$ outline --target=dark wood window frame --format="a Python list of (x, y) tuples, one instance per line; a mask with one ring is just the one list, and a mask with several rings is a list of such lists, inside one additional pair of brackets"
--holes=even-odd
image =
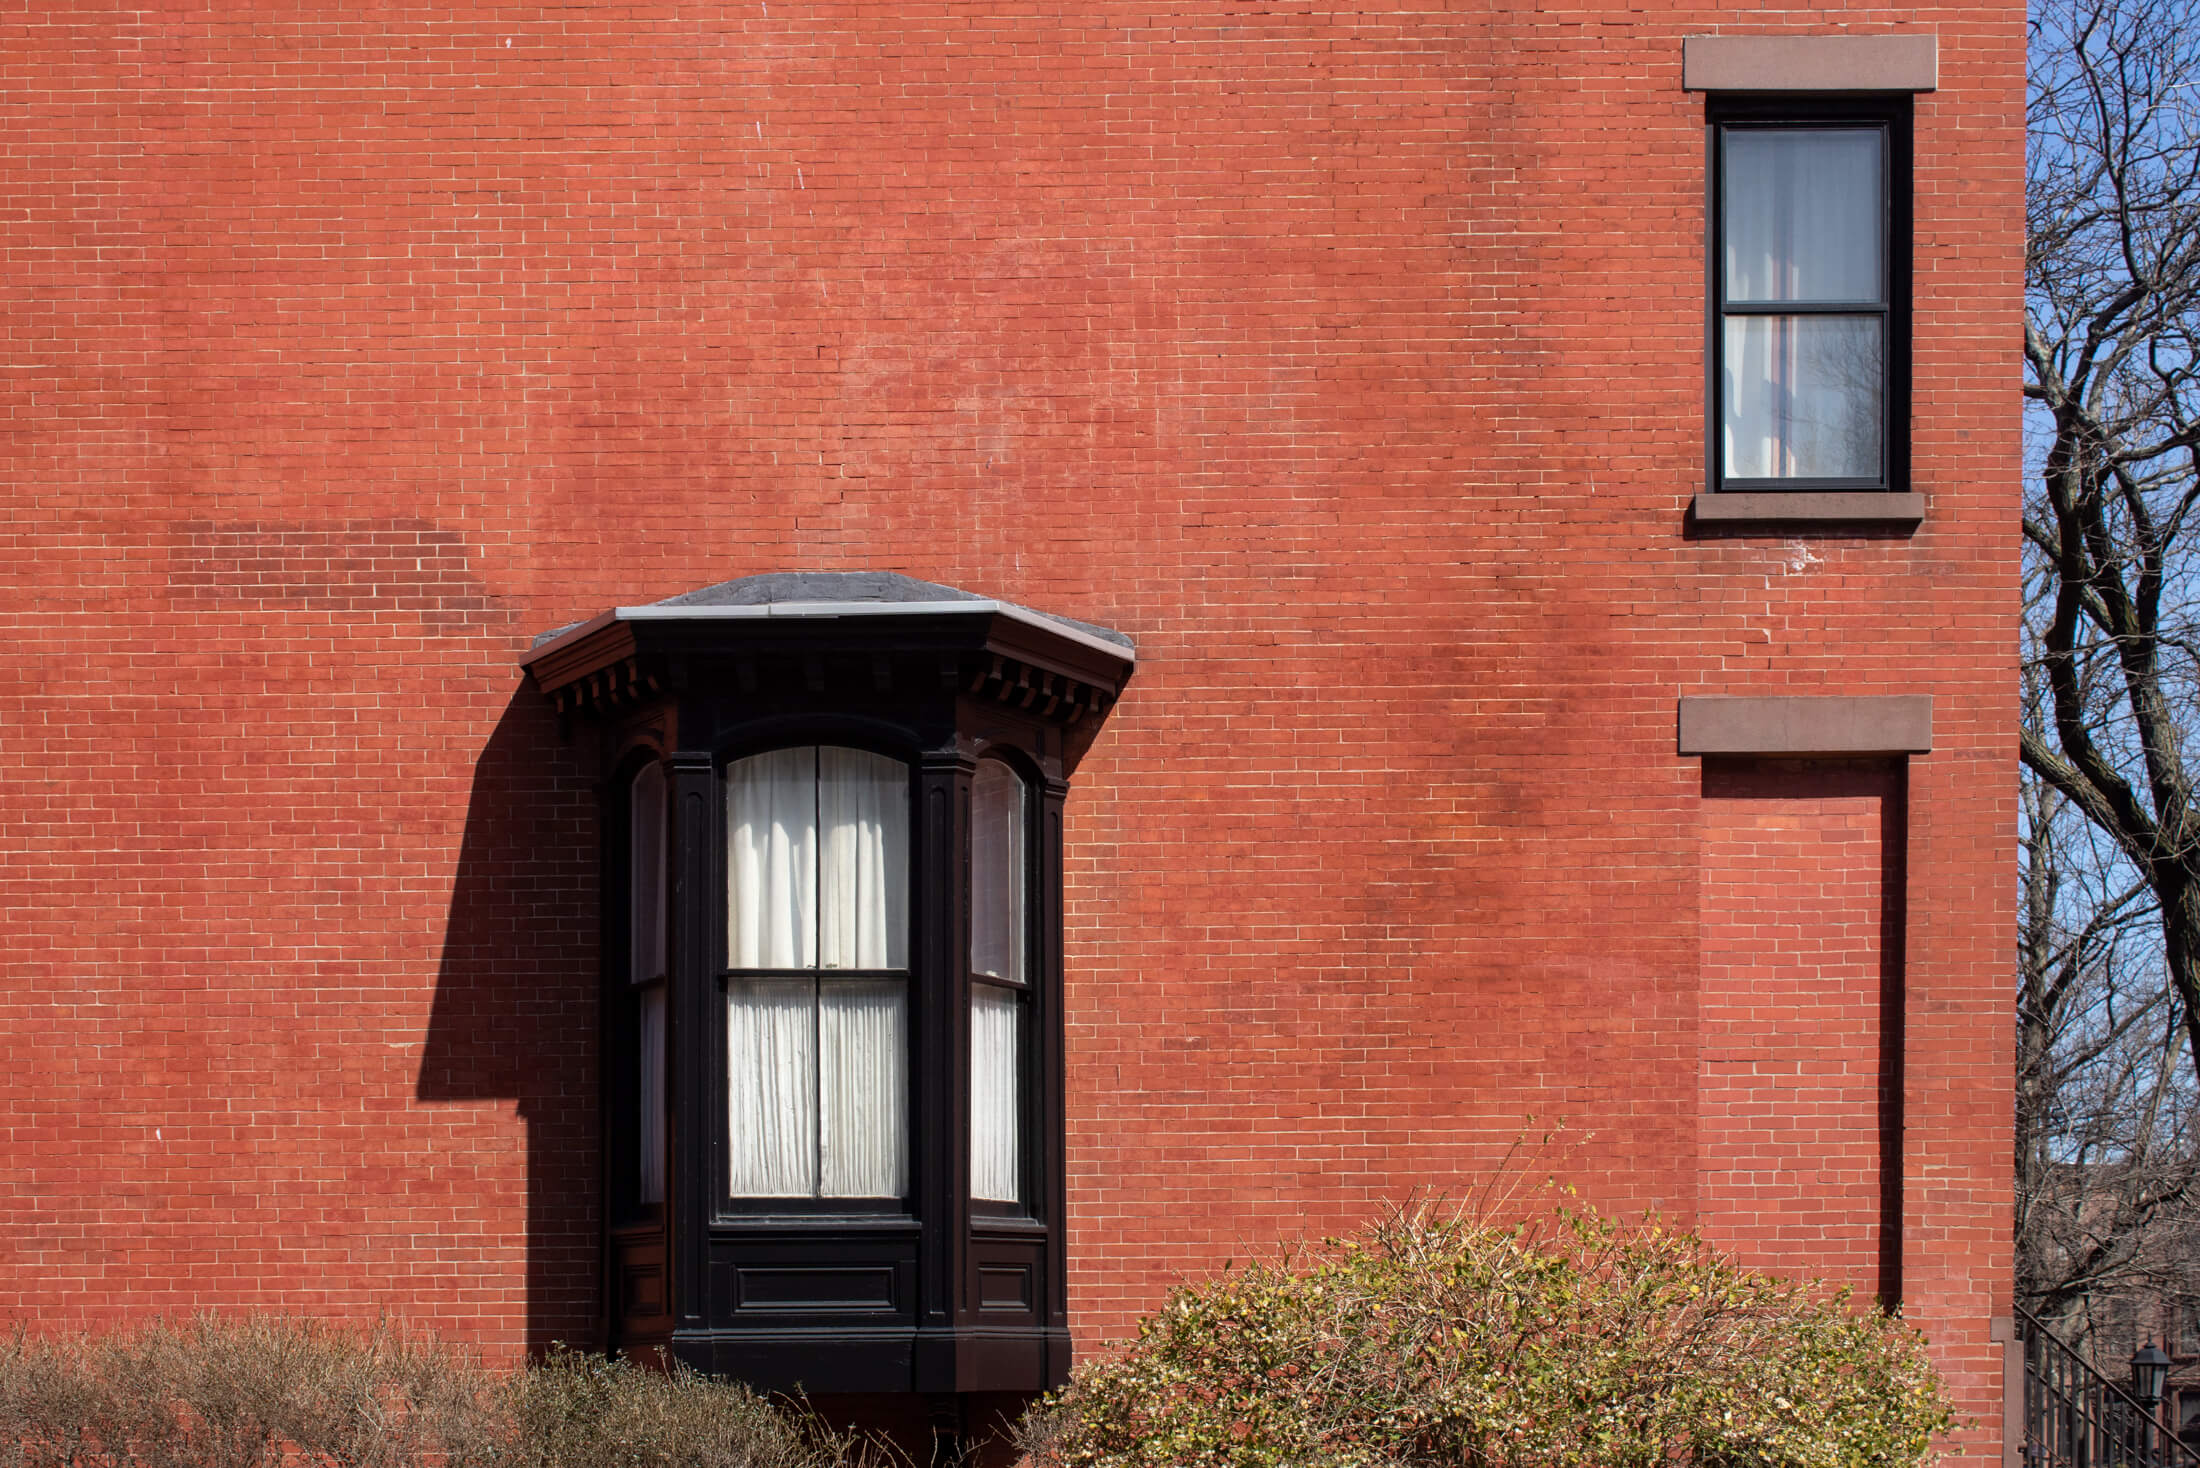
[[(1699, 521), (1885, 521), (1915, 524), (1923, 508), (1910, 490), (1912, 175), (1912, 101), (1906, 93), (1712, 96), (1707, 103), (1705, 492), (1694, 507)], [(1735, 130), (1823, 129), (1830, 127), (1874, 128), (1884, 138), (1879, 229), (1885, 264), (1882, 300), (1868, 308), (1853, 302), (1727, 302), (1725, 159), (1727, 137)], [(1743, 478), (1725, 473), (1725, 322), (1732, 315), (1881, 315), (1884, 323), (1880, 410), (1881, 472), (1873, 476)]]

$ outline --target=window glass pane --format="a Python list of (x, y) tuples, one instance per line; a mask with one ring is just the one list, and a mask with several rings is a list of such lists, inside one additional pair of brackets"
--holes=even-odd
[(651, 762), (637, 773), (630, 788), (630, 904), (629, 908), (630, 948), (629, 981), (643, 981), (662, 975), (665, 970), (665, 848), (664, 837), (665, 783), (661, 766)]
[(971, 1193), (973, 1198), (1014, 1203), (1021, 1201), (1018, 1133), (1021, 1001), (1018, 992), (976, 982), (971, 990)]
[(1726, 299), (1731, 302), (1878, 302), (1883, 299), (1882, 134), (1878, 129), (1728, 128), (1723, 134), (1724, 174), (1722, 192)]
[(828, 1197), (900, 1197), (906, 1190), (906, 986), (902, 981), (828, 980), (819, 983), (819, 1032), (821, 1044), (820, 1195)]
[(1818, 316), (1728, 316), (1723, 323), (1723, 429), (1725, 475), (1737, 478), (1877, 477), (1881, 474), (1883, 325), (1880, 317)]
[(803, 968), (816, 966), (817, 950), (817, 753), (807, 747), (775, 751), (734, 762), (727, 771), (729, 966), (736, 968)]
[[(803, 746), (736, 761), (727, 772), (729, 963), (735, 969), (905, 969), (908, 964), (908, 769), (901, 761), (853, 749)], [(819, 978), (735, 981), (728, 995), (730, 1190), (736, 1196), (900, 1197), (907, 1191), (907, 985), (904, 981)]]
[(666, 989), (659, 984), (641, 993), (639, 1020), (639, 1123), (637, 1145), (639, 1161), (637, 1201), (645, 1205), (664, 1202), (664, 1077)]
[(991, 758), (979, 764), (972, 789), (971, 872), (971, 968), (978, 973), (1016, 981), (1024, 980), (1025, 922), (1025, 785), (1011, 767)]
[(728, 985), (728, 1070), (730, 1190), (736, 1196), (812, 1196), (816, 1190), (817, 1092), (815, 982), (807, 979), (738, 981)]
[(908, 768), (899, 761), (862, 751), (829, 747), (818, 751), (818, 823), (822, 833), (819, 954), (824, 968), (905, 968), (907, 964), (907, 856)]

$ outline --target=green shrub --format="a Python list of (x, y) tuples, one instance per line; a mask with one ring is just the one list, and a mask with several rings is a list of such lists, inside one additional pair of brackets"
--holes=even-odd
[(1035, 1462), (1055, 1468), (1282, 1468), (1414, 1468), (1423, 1464), (1478, 1468), (1902, 1468), (1921, 1463), (1952, 1417), (1919, 1335), (1898, 1320), (1851, 1309), (1848, 1296), (1741, 1271), (1689, 1235), (1564, 1209), (1544, 1222), (1501, 1227), (1427, 1207), (1398, 1212), (1357, 1236), (1241, 1268), (1177, 1291), (1119, 1355), (1080, 1367), (1068, 1386), (1025, 1417), (1019, 1441)]
[(880, 1446), (828, 1430), (811, 1415), (782, 1407), (737, 1384), (711, 1381), (683, 1367), (658, 1371), (560, 1349), (539, 1364), (509, 1374), (485, 1370), (466, 1352), (387, 1327), (361, 1334), (303, 1321), (262, 1316), (157, 1324), (100, 1338), (0, 1338), (0, 1468), (484, 1468), (820, 1468), (885, 1461)]

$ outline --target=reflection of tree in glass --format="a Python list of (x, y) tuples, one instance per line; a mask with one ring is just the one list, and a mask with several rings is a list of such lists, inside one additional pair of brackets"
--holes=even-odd
[(1882, 325), (1878, 317), (1768, 316), (1729, 317), (1726, 337), (1727, 473), (1743, 478), (1875, 478), (1881, 468)]
[(1820, 379), (1827, 385), (1824, 396), (1829, 412), (1820, 427), (1819, 452), (1823, 466), (1814, 472), (1829, 477), (1877, 478), (1881, 471), (1883, 355), (1881, 340), (1883, 328), (1879, 318), (1820, 318), (1836, 328), (1822, 336), (1818, 367)]

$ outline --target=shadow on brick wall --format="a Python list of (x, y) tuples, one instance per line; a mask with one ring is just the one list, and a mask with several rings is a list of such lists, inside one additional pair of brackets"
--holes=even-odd
[[(416, 1091), (421, 1102), (516, 1101), (524, 1138), (526, 1346), (537, 1354), (556, 1341), (592, 1345), (600, 1338), (597, 1058), (599, 867), (594, 794), (577, 746), (561, 742), (553, 713), (537, 692), (523, 685), (505, 707), (475, 766), (438, 979)], [(515, 1160), (492, 1117), (454, 1113), (452, 1187), (465, 1188), (471, 1158), (482, 1199), (449, 1198), (451, 1216), (491, 1232), (510, 1227), (494, 1198), (510, 1195)], [(444, 1308), (476, 1315), (484, 1342), (511, 1338), (510, 1278), (494, 1266), (458, 1281)], [(446, 1257), (507, 1258), (512, 1240), (493, 1237), (452, 1238)]]

